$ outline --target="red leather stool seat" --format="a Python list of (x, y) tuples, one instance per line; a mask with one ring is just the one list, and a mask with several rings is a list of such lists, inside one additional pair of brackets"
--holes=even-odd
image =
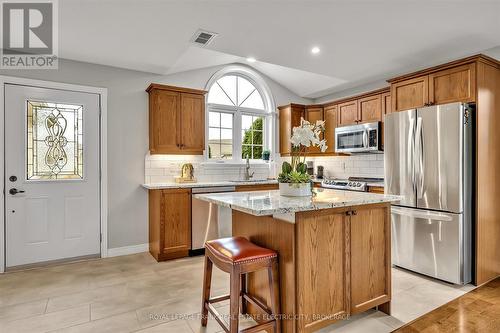
[(261, 247), (251, 242), (243, 237), (231, 237), (207, 241), (205, 245), (207, 250), (220, 260), (228, 263), (237, 264), (253, 261), (266, 260), (277, 257), (277, 253), (273, 250)]
[[(203, 284), (202, 300), (201, 323), (203, 327), (207, 326), (209, 311), (226, 333), (251, 332), (265, 331), (271, 333), (281, 333), (280, 312), (278, 252), (254, 244), (244, 237), (229, 237), (205, 242), (205, 266)], [(247, 293), (247, 274), (260, 270), (267, 270), (269, 292), (270, 298), (268, 302), (263, 303)], [(211, 298), (210, 294), (213, 265), (225, 272), (230, 274), (230, 294)], [(247, 305), (248, 301), (265, 315), (257, 325), (245, 328), (243, 331), (239, 331), (239, 313), (247, 314)], [(230, 313), (229, 326), (222, 320), (221, 316), (213, 304), (226, 300), (230, 300)]]

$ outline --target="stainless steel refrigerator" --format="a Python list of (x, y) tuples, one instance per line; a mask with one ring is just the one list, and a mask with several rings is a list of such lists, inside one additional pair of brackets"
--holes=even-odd
[(392, 264), (398, 266), (456, 284), (464, 284), (471, 281), (471, 248), (472, 212), (473, 136), (473, 109), (468, 105), (460, 103), (453, 103), (392, 113), (385, 117), (384, 156), (386, 193), (404, 196), (402, 201), (392, 207)]

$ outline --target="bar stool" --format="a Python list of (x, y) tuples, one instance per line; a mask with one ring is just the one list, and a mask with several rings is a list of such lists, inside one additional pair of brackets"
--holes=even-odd
[[(278, 316), (280, 312), (279, 299), (279, 288), (278, 257), (275, 251), (258, 246), (243, 237), (229, 237), (205, 242), (205, 266), (202, 299), (202, 314), (201, 325), (206, 327), (209, 311), (225, 331), (231, 333), (238, 333), (238, 325), (240, 298), (242, 302), (242, 313), (246, 312), (245, 300), (264, 311), (270, 319), (240, 331), (247, 333), (265, 330), (280, 333), (280, 321)], [(270, 309), (260, 301), (247, 294), (246, 289), (246, 274), (263, 269), (267, 269), (268, 273), (271, 304)], [(213, 264), (223, 271), (230, 274), (230, 294), (228, 295), (210, 298), (211, 277)], [(230, 323), (229, 330), (212, 304), (222, 301), (230, 299)]]

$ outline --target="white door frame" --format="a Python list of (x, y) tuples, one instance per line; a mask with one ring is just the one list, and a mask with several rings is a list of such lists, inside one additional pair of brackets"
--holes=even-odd
[[(9, 84), (29, 86), (78, 92), (91, 93), (98, 94), (100, 103), (100, 173), (101, 177), (100, 182), (100, 219), (101, 241), (100, 249), (102, 258), (108, 257), (108, 237), (107, 218), (108, 214), (107, 199), (107, 88), (95, 87), (31, 79), (6, 76), (0, 76), (0, 154), (1, 158), (0, 169), (0, 188), (5, 189), (4, 178), (5, 172), (4, 167), (5, 149), (4, 134), (5, 126), (4, 122), (5, 116), (5, 85)], [(0, 274), (5, 271), (6, 256), (5, 249), (5, 205), (5, 195), (4, 191), (0, 191), (1, 198), (0, 203)]]

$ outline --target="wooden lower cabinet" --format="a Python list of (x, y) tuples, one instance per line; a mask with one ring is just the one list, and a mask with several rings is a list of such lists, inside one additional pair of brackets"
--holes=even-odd
[[(259, 245), (276, 250), (279, 255), (281, 311), (285, 319), (282, 320), (282, 332), (313, 332), (338, 321), (346, 319), (349, 315), (359, 313), (378, 306), (379, 310), (389, 314), (391, 297), (390, 204), (375, 204), (371, 205), (295, 213), (295, 224), (269, 216), (256, 216), (233, 210), (233, 236), (245, 236), (251, 241)], [(265, 271), (251, 273), (247, 279), (248, 292), (260, 301), (269, 305), (268, 277)], [(248, 314), (263, 314), (249, 304)]]
[(191, 245), (191, 189), (164, 189), (162, 190), (149, 190), (149, 246), (150, 252), (157, 261), (160, 261), (188, 256)]
[(327, 211), (320, 211), (313, 214), (306, 214), (297, 219), (296, 233), (297, 265), (296, 275), (297, 281), (297, 297), (298, 313), (307, 315), (298, 317), (297, 332), (305, 332), (314, 331), (341, 319), (346, 319), (350, 311), (350, 279), (349, 244), (350, 240), (349, 217), (344, 213), (332, 214)]
[(240, 185), (236, 186), (236, 192), (253, 191), (273, 190), (277, 190), (280, 186), (276, 183), (277, 184), (266, 184), (246, 185)]
[(369, 186), (368, 188), (368, 192), (382, 194), (386, 193), (385, 192), (385, 188), (382, 186)]
[[(351, 314), (363, 312), (373, 307), (390, 301), (391, 297), (391, 275), (390, 208), (383, 206), (377, 207), (365, 206), (367, 207), (356, 208), (352, 213), (349, 220), (350, 228), (350, 240)], [(388, 303), (386, 307), (385, 312), (390, 312)]]

